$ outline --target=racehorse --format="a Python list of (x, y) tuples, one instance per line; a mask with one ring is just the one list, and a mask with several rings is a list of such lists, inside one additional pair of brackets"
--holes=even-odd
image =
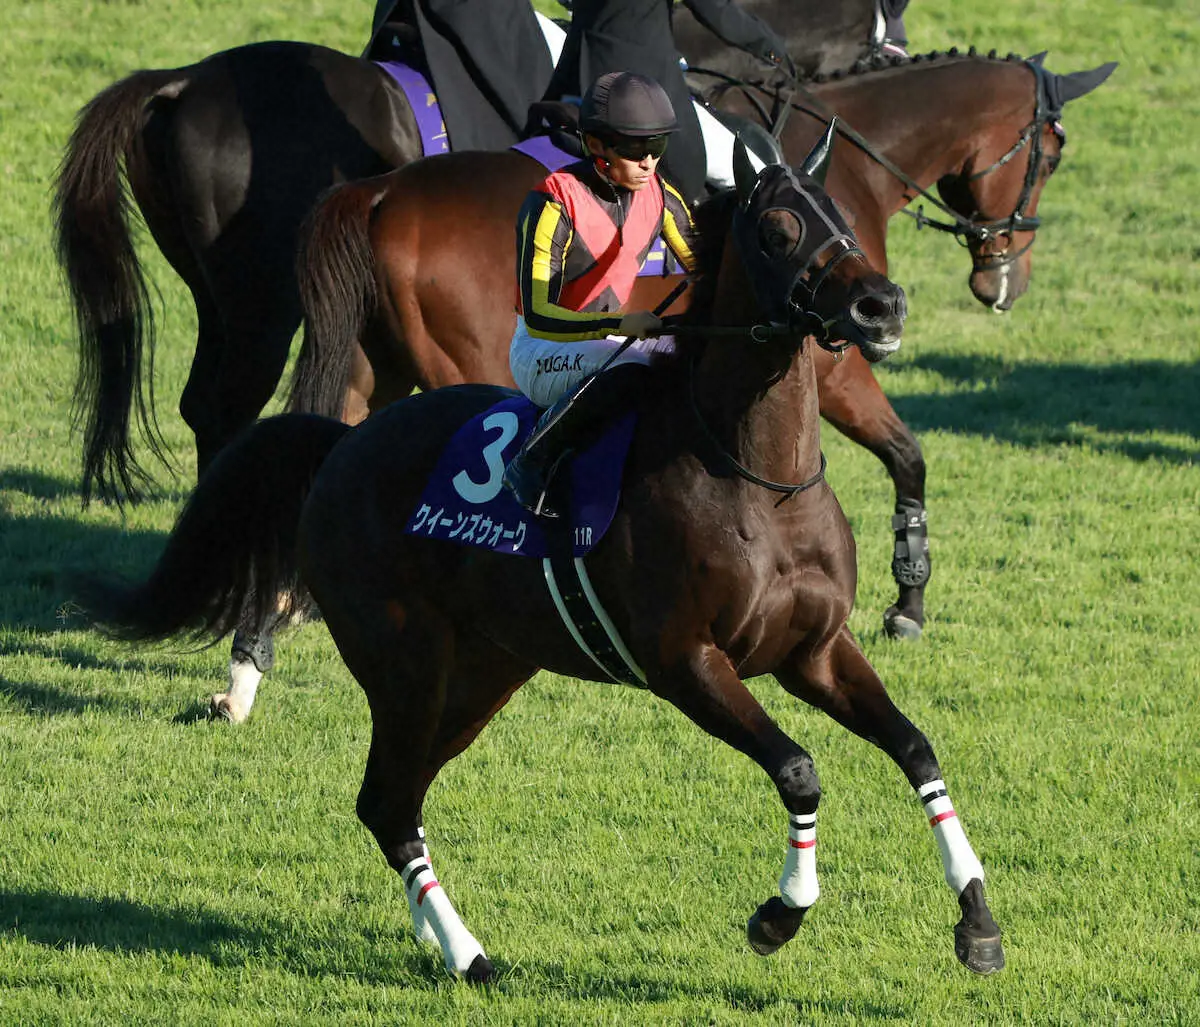
[[(258, 416), (277, 387), (301, 314), (293, 267), (298, 227), (323, 191), (337, 182), (374, 176), (423, 155), (419, 135), (406, 95), (391, 77), (370, 61), (307, 43), (275, 42), (233, 48), (183, 68), (137, 71), (99, 93), (82, 109), (58, 174), (54, 198), (57, 252), (66, 276), (81, 340), (75, 411), (84, 428), (82, 494), (117, 501), (139, 498), (151, 480), (130, 439), (134, 424), (154, 455), (166, 456), (155, 423), (152, 363), (156, 338), (152, 307), (130, 227), (130, 193), (166, 260), (191, 291), (198, 322), (194, 360), (180, 401), (180, 412), (193, 433), (201, 473), (224, 444)], [(875, 0), (838, 0), (822, 7), (809, 32), (790, 32), (798, 67), (829, 67), (846, 48), (837, 32), (858, 31), (859, 16), (835, 18), (829, 9), (856, 12)], [(707, 66), (738, 68), (723, 62), (717, 37), (703, 28), (694, 36), (684, 29), (687, 44)], [(772, 0), (759, 10), (773, 25), (793, 26), (790, 2)]]
[[(553, 554), (541, 560), (428, 536), (419, 502), (447, 443), (472, 417), (483, 416), (483, 440), (447, 469), (459, 497), (499, 493), (499, 469), (518, 444), (509, 390), (486, 386), (451, 387), (402, 399), (353, 428), (336, 419), (290, 413), (260, 421), (224, 451), (201, 480), (148, 580), (89, 606), (118, 633), (145, 640), (194, 631), (217, 637), (273, 608), (276, 595), (300, 582), (311, 592), (347, 665), (366, 693), (372, 717), (371, 744), (356, 811), (405, 885), (417, 935), (439, 944), (449, 971), (478, 983), (494, 977), (494, 967), (434, 876), (422, 822), (423, 797), (439, 770), (466, 747), (537, 667), (595, 682), (618, 678), (575, 640), (585, 621), (603, 620), (631, 675), (711, 734), (752, 758), (776, 786), (788, 815), (788, 848), (779, 890), (750, 917), (747, 934), (754, 951), (767, 955), (793, 937), (818, 895), (814, 838), (820, 787), (809, 755), (772, 722), (742, 680), (771, 672), (788, 691), (884, 749), (905, 773), (931, 824), (963, 916), (955, 928), (955, 953), (974, 972), (991, 973), (1004, 965), (1000, 934), (984, 898), (982, 866), (965, 838), (928, 740), (898, 711), (845, 625), (855, 592), (854, 539), (823, 473), (815, 367), (816, 341), (849, 340), (875, 360), (899, 346), (901, 293), (863, 260), (840, 216), (812, 179), (822, 168), (819, 154), (797, 175), (777, 164), (756, 175), (740, 160), (736, 188), (711, 199), (697, 211), (699, 276), (687, 326), (678, 330), (679, 359), (647, 372), (657, 379), (641, 400), (613, 524), (589, 553), (572, 557), (572, 526), (558, 539), (560, 563), (576, 566), (591, 609), (575, 619), (556, 589)], [(471, 230), (461, 210), (440, 226), (446, 236)]]
[[(511, 154), (440, 156), (373, 180), (341, 186), (313, 212), (299, 263), (306, 330), (292, 391), (291, 408), (354, 419), (412, 390), (465, 382), (512, 383), (507, 352), (514, 324), (515, 260), (513, 227), (521, 200), (543, 174), (536, 161)], [(798, 159), (836, 110), (854, 147), (843, 143), (834, 157), (827, 188), (849, 213), (861, 246), (875, 266), (886, 270), (887, 220), (917, 195), (943, 207), (973, 256), (971, 290), (987, 304), (1007, 309), (1028, 284), (1038, 204), (1044, 184), (1058, 163), (1065, 138), (1059, 119), (1064, 104), (1099, 84), (1112, 68), (1064, 76), (1052, 74), (1036, 59), (1022, 61), (947, 54), (888, 65), (796, 91), (773, 93), (760, 86), (726, 90), (724, 100), (750, 116), (761, 110), (778, 128), (784, 153)], [(924, 594), (930, 571), (925, 505), (925, 463), (917, 440), (889, 403), (865, 360), (852, 351), (841, 359), (824, 352), (815, 359), (822, 413), (834, 426), (881, 459), (895, 485), (893, 572), (899, 595), (882, 620), (889, 636), (918, 637), (924, 624)], [(643, 280), (632, 305), (648, 308), (672, 284)], [(438, 222), (465, 209), (477, 212), (466, 234), (442, 232)], [(936, 183), (944, 201), (927, 192)]]

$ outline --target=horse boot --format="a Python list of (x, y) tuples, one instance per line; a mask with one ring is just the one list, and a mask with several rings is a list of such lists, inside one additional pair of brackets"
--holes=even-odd
[(636, 364), (624, 364), (607, 371), (591, 375), (578, 386), (555, 401), (540, 417), (531, 434), (505, 469), (501, 481), (521, 506), (538, 516), (550, 519), (559, 518), (559, 512), (547, 500), (548, 490), (559, 465), (570, 455), (595, 443), (616, 416), (627, 410), (644, 377), (645, 368)]

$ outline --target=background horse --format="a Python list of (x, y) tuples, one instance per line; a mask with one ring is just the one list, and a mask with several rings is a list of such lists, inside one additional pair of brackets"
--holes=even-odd
[(195, 437), (201, 473), (225, 443), (258, 416), (278, 385), (301, 314), (293, 270), (297, 229), (320, 192), (335, 182), (374, 175), (422, 156), (422, 144), (414, 116), (401, 87), (375, 64), (312, 44), (280, 42), (238, 47), (184, 68), (136, 72), (100, 93), (82, 109), (60, 169), (54, 199), (58, 255), (66, 273), (80, 333), (80, 366), (76, 397), (78, 413), (85, 422), (83, 492), (86, 499), (94, 489), (105, 499), (137, 498), (149, 479), (132, 448), (129, 422), (135, 417), (155, 454), (163, 455), (153, 421), (154, 314), (130, 231), (130, 192), (163, 254), (191, 291), (198, 317), (196, 352), (179, 408)]
[[(738, 6), (763, 19), (785, 42), (798, 74), (807, 77), (848, 69), (877, 52), (882, 42), (882, 16), (878, 0), (739, 0)], [(673, 14), (673, 31), (678, 49), (689, 66), (715, 70), (743, 79), (763, 75), (763, 64), (750, 54), (725, 45), (682, 4), (677, 4)]]
[[(514, 154), (470, 155), (432, 158), (378, 179), (337, 188), (314, 213), (300, 263), (306, 327), (291, 400), (292, 408), (355, 418), (413, 390), (470, 381), (512, 384), (507, 353), (514, 323), (515, 261), (513, 224), (523, 195), (543, 174), (534, 161)], [(886, 237), (889, 217), (936, 183), (973, 256), (972, 289), (984, 303), (1009, 306), (1028, 284), (1036, 213), (1043, 186), (1059, 161), (1064, 137), (1058, 118), (1063, 104), (1099, 84), (1112, 68), (1068, 76), (1053, 75), (1038, 63), (969, 56), (933, 55), (816, 85), (803, 96), (729, 89), (724, 100), (748, 116), (794, 97), (780, 131), (784, 152), (796, 160), (808, 150), (832, 110), (849, 123), (852, 138), (870, 140), (865, 148), (843, 144), (834, 156), (827, 187), (848, 213), (861, 245), (875, 266), (887, 268)], [(891, 406), (865, 361), (852, 351), (841, 361), (826, 352), (815, 359), (822, 414), (838, 429), (881, 459), (895, 486), (893, 573), (899, 597), (884, 613), (884, 630), (897, 637), (919, 637), (924, 620), (924, 592), (930, 571), (924, 501), (926, 468), (918, 442)], [(643, 279), (632, 304), (650, 308), (669, 284)], [(469, 228), (454, 236), (439, 229), (439, 222), (462, 210), (476, 211)]]
[[(955, 929), (955, 952), (970, 969), (987, 974), (1004, 966), (1000, 935), (983, 895), (983, 870), (958, 821), (929, 741), (898, 711), (845, 625), (855, 593), (854, 541), (841, 509), (823, 478), (813, 336), (851, 339), (877, 360), (898, 345), (899, 315), (865, 325), (855, 312), (868, 302), (898, 312), (900, 291), (874, 272), (848, 240), (845, 225), (812, 180), (775, 164), (755, 177), (743, 162), (738, 189), (711, 200), (698, 212), (700, 278), (689, 327), (679, 333), (687, 357), (650, 372), (658, 379), (643, 398), (613, 527), (587, 556), (572, 561), (590, 581), (590, 618), (606, 621), (632, 675), (710, 734), (750, 756), (775, 784), (788, 815), (788, 846), (779, 890), (750, 917), (747, 934), (754, 951), (768, 955), (792, 937), (818, 896), (815, 850), (819, 786), (811, 757), (770, 719), (742, 679), (772, 672), (785, 689), (881, 747), (902, 769), (925, 811), (963, 915)], [(398, 402), (354, 429), (334, 419), (292, 414), (263, 421), (225, 450), (195, 491), (148, 582), (113, 597), (104, 619), (132, 637), (163, 637), (196, 628), (219, 636), (300, 577), (318, 604), (346, 663), (367, 694), (373, 734), (356, 810), (403, 881), (418, 936), (439, 943), (448, 970), (474, 981), (490, 980), (495, 967), (459, 917), (432, 870), (421, 821), (425, 794), (440, 769), (466, 747), (538, 666), (594, 682), (612, 679), (576, 642), (546, 583), (555, 573), (553, 555), (542, 561), (456, 544), (407, 529), (446, 442), (466, 421), (511, 394), (492, 387), (469, 386), (426, 393)], [(496, 489), (503, 456), (520, 443), (501, 414), (483, 422), (500, 428), (461, 472), (478, 491), (485, 458)], [(451, 236), (470, 227), (462, 213), (441, 226)]]
[[(138, 71), (98, 94), (82, 110), (59, 171), (54, 198), (57, 251), (67, 279), (81, 340), (76, 412), (84, 427), (82, 492), (108, 499), (138, 498), (150, 479), (133, 448), (131, 420), (156, 456), (165, 457), (154, 423), (153, 368), (155, 329), (148, 292), (130, 230), (130, 204), (121, 173), (159, 248), (193, 295), (198, 323), (194, 358), (179, 408), (195, 437), (198, 468), (201, 473), (224, 444), (259, 415), (277, 387), (301, 314), (293, 267), (297, 229), (322, 192), (337, 182), (374, 176), (423, 155), (419, 135), (405, 94), (375, 63), (308, 43), (276, 42), (237, 47), (181, 69)], [(827, 32), (795, 33), (796, 57), (801, 66), (828, 67), (843, 45)], [(689, 44), (711, 64), (724, 44), (703, 28)], [(791, 24), (790, 4), (775, 0), (757, 5), (772, 24)], [(864, 0), (839, 0), (811, 13), (816, 26), (841, 9), (860, 9)]]

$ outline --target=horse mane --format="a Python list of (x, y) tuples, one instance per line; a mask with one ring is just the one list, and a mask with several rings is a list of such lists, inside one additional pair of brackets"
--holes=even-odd
[(717, 275), (732, 219), (732, 209), (737, 200), (736, 190), (729, 188), (708, 196), (693, 208), (692, 212), (695, 235), (693, 242), (693, 254), (695, 258), (692, 299), (688, 309), (681, 319), (682, 323), (702, 323), (710, 311), (715, 294)]
[(945, 51), (932, 51), (928, 53), (904, 56), (875, 53), (863, 58), (852, 67), (814, 75), (804, 81), (810, 84), (819, 84), (859, 77), (886, 70), (913, 65), (954, 60), (999, 61), (1009, 63), (1020, 63), (1027, 59), (1013, 52), (1001, 57), (994, 48), (984, 54), (971, 45), (964, 53), (955, 46)]

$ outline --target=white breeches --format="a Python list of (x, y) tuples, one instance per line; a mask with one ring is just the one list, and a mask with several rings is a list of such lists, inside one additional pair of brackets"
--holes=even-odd
[[(523, 318), (519, 314), (510, 349), (510, 367), (516, 384), (527, 397), (540, 407), (547, 407), (569, 390), (600, 369), (625, 340), (621, 337), (609, 337), (573, 342), (559, 342), (538, 338), (529, 334)], [(615, 361), (613, 365), (632, 363), (648, 365), (665, 355), (672, 354), (675, 348), (673, 336), (634, 341)]]

